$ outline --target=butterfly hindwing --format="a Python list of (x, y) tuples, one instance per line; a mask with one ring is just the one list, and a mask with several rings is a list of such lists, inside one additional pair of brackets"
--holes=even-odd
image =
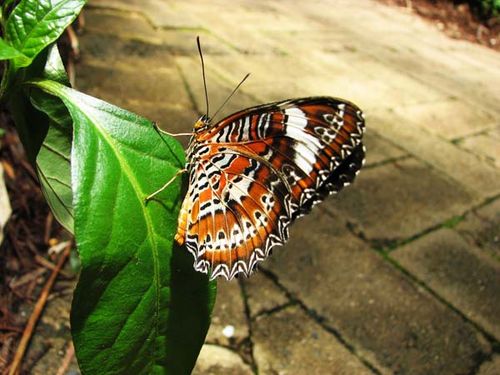
[(270, 165), (241, 153), (243, 152), (213, 144), (208, 146), (213, 151), (197, 161), (197, 169), (192, 170), (189, 191), (181, 215), (186, 214), (183, 229), (187, 248), (196, 257), (195, 268), (206, 273), (209, 269), (213, 277), (220, 274), (230, 278), (240, 271), (248, 275), (257, 262), (264, 259), (273, 245), (282, 243), (288, 238), (287, 225), (282, 225), (290, 221), (289, 210), (281, 205), (287, 202), (287, 190)]
[(284, 101), (246, 109), (228, 117), (201, 133), (197, 133), (188, 156), (189, 160), (190, 180), (188, 192), (182, 207), (176, 239), (181, 243), (185, 241), (187, 247), (195, 257), (195, 268), (200, 271), (210, 273), (212, 278), (221, 275), (229, 279), (241, 272), (248, 276), (257, 262), (266, 258), (273, 246), (284, 243), (288, 238), (288, 227), (293, 220), (309, 211), (314, 205), (352, 181), (361, 167), (364, 157), (364, 150), (361, 140), (364, 128), (364, 121), (360, 110), (354, 104), (325, 96)]

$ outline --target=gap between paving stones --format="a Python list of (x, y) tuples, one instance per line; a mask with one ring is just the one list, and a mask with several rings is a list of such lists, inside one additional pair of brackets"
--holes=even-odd
[[(374, 240), (367, 239), (362, 230), (358, 229), (359, 225), (355, 222), (346, 222), (347, 229), (354, 235), (368, 244), (373, 249), (378, 252), (388, 254), (400, 247), (408, 244), (428, 234), (443, 228), (453, 228), (466, 218), (465, 216), (493, 202), (497, 199), (500, 199), (500, 194), (493, 197), (485, 199), (484, 201), (467, 209), (459, 215), (454, 215), (438, 224), (427, 228), (407, 238), (399, 240), (377, 239), (372, 239)], [(326, 207), (325, 212), (333, 218), (336, 218), (335, 213), (330, 211), (330, 208)], [(482, 248), (479, 244), (478, 247)]]
[(396, 162), (403, 161), (409, 159), (413, 157), (412, 155), (404, 155), (399, 157), (391, 158), (382, 161), (371, 164), (370, 164), (363, 166), (363, 170), (371, 169), (389, 164)]
[(245, 317), (248, 329), (248, 335), (249, 349), (251, 360), (252, 362), (248, 364), (250, 365), (254, 374), (258, 374), (258, 369), (257, 364), (254, 357), (253, 331), (250, 310), (248, 302), (248, 296), (246, 292), (245, 288), (241, 279), (238, 279), (238, 283), (240, 288), (241, 294), (243, 300)]
[(108, 4), (100, 5), (93, 2), (85, 4), (85, 9), (94, 10), (101, 10), (119, 13), (127, 15), (127, 14), (131, 14), (139, 17), (146, 21), (150, 27), (154, 30), (173, 30), (181, 32), (186, 31), (197, 31), (211, 34), (210, 30), (203, 27), (181, 26), (160, 26), (156, 25), (152, 19), (144, 12), (136, 9), (132, 7), (125, 5), (123, 7), (119, 6), (113, 6)]
[(92, 2), (85, 5), (85, 10), (102, 10), (112, 12), (121, 13), (119, 14), (129, 15), (129, 14), (137, 16), (141, 18), (154, 30), (159, 29), (147, 15), (143, 12), (132, 8), (126, 7), (122, 8), (117, 6), (115, 7), (108, 5), (102, 5), (96, 4)]
[[(329, 326), (324, 323), (325, 319), (312, 309), (308, 308), (306, 304), (288, 290), (284, 285), (280, 283), (278, 277), (271, 271), (261, 266), (258, 270), (276, 285), (286, 296), (290, 302), (289, 306), (297, 305), (314, 321), (325, 331), (335, 337), (341, 345), (342, 345), (364, 365), (376, 375), (382, 375), (383, 373), (365, 357), (355, 349), (356, 348), (346, 340), (339, 331), (334, 328)], [(280, 311), (284, 309), (284, 305), (283, 307), (276, 311)], [(273, 315), (271, 313), (266, 315)]]
[(254, 322), (260, 317), (264, 316), (268, 316), (286, 309), (289, 307), (296, 306), (298, 302), (292, 301), (290, 301), (286, 303), (267, 310), (263, 310), (258, 313), (253, 317), (251, 319), (252, 322)]
[[(491, 127), (489, 128), (483, 129), (479, 131), (468, 134), (468, 135), (455, 138), (448, 140), (452, 143), (459, 146), (459, 143), (469, 138), (474, 137), (481, 135), (486, 135), (490, 132), (494, 131), (499, 128), (500, 121), (499, 119), (499, 122)], [(467, 153), (467, 150), (463, 150), (466, 151)]]

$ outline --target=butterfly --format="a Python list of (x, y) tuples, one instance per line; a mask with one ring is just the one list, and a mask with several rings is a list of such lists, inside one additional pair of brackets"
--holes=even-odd
[[(208, 115), (208, 97), (205, 84), (207, 111), (196, 123), (188, 146), (186, 170), (189, 175), (189, 185), (180, 212), (175, 240), (193, 255), (195, 270), (209, 274), (211, 279), (221, 276), (229, 280), (241, 273), (249, 277), (258, 263), (270, 255), (272, 248), (277, 245), (282, 245), (288, 240), (290, 224), (332, 193), (337, 193), (345, 186), (351, 183), (364, 163), (365, 150), (362, 140), (365, 125), (362, 111), (355, 105), (345, 100), (331, 97), (311, 97), (286, 100), (252, 107), (233, 114), (214, 124)], [(203, 76), (205, 83), (203, 60), (198, 39)]]
[(329, 97), (313, 97), (283, 101), (259, 106), (240, 111), (212, 125), (209, 118), (204, 116), (197, 121), (187, 152), (189, 179), (189, 186), (180, 211), (176, 241), (185, 245), (195, 258), (194, 269), (210, 274), (212, 279), (220, 275), (230, 279), (239, 273), (248, 276), (258, 262), (266, 258), (274, 246), (284, 244), (288, 238), (288, 227), (294, 220), (310, 211), (312, 207), (330, 194), (340, 191), (342, 187), (351, 183), (363, 164), (365, 151), (362, 142), (364, 123), (361, 111), (353, 104), (343, 100)]

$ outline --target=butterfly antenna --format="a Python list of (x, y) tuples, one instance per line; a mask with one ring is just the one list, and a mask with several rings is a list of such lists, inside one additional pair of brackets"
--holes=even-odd
[(207, 87), (206, 83), (205, 72), (204, 61), (202, 52), (201, 48), (200, 39), (198, 35), (197, 38), (197, 44), (200, 57), (201, 60), (202, 72), (203, 81), (205, 94), (206, 104), (206, 116), (209, 117), (209, 104)]
[(241, 81), (234, 89), (232, 92), (222, 104), (217, 110), (213, 116), (214, 119), (215, 117), (224, 106), (231, 98), (239, 88), (250, 75), (250, 73), (247, 73), (246, 75)]

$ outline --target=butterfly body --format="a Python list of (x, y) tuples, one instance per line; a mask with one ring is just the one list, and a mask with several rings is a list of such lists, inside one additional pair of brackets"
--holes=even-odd
[(328, 97), (311, 97), (283, 101), (250, 108), (236, 113), (214, 124), (205, 115), (196, 122), (187, 152), (187, 168), (189, 172), (189, 187), (181, 209), (176, 237), (177, 242), (185, 245), (195, 258), (195, 270), (211, 274), (211, 278), (223, 276), (229, 279), (240, 273), (249, 276), (258, 262), (266, 258), (274, 246), (284, 244), (288, 238), (288, 227), (297, 218), (308, 212), (314, 205), (351, 182), (361, 167), (364, 160), (364, 148), (361, 142), (365, 124), (359, 107), (344, 100)]

